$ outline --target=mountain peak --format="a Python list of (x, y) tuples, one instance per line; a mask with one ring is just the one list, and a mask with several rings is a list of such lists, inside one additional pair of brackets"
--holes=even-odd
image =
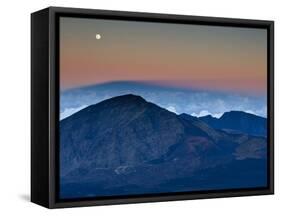
[(257, 136), (266, 136), (266, 122), (267, 124), (266, 118), (249, 113), (241, 111), (228, 111), (230, 112), (225, 112), (219, 119), (209, 116), (200, 117), (199, 119), (216, 129), (221, 129), (228, 130), (238, 131), (252, 135)]
[(121, 99), (136, 100), (140, 100), (144, 101), (146, 100), (142, 97), (138, 95), (130, 94), (126, 94), (124, 95), (118, 96), (111, 99)]
[(90, 105), (89, 108), (93, 108), (101, 106), (110, 106), (123, 105), (121, 106), (128, 104), (143, 105), (148, 103), (145, 99), (140, 96), (132, 94), (127, 94), (119, 96), (118, 96), (111, 98), (105, 100), (96, 104)]
[(237, 111), (233, 110), (233, 111), (226, 112), (219, 118), (222, 119), (231, 117), (240, 118), (244, 118), (246, 117), (251, 118), (255, 118), (264, 119), (264, 118), (251, 113), (241, 111)]
[(100, 103), (112, 102), (117, 101), (122, 103), (131, 102), (148, 102), (145, 99), (140, 96), (132, 94), (124, 94), (126, 95), (117, 96), (103, 101)]

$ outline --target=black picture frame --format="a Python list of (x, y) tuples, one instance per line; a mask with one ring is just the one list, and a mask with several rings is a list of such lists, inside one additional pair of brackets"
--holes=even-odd
[[(230, 197), (273, 194), (274, 192), (274, 81), (274, 21), (238, 19), (194, 16), (130, 12), (84, 9), (54, 7), (50, 7), (31, 14), (31, 201), (48, 208), (54, 208), (87, 206), (131, 203), (150, 202), (210, 198)], [(151, 194), (132, 196), (107, 197), (95, 199), (90, 199), (60, 200), (58, 196), (58, 179), (59, 169), (58, 156), (59, 146), (58, 142), (59, 118), (59, 26), (58, 19), (60, 16), (97, 18), (120, 20), (145, 21), (152, 22), (224, 26), (250, 27), (267, 29), (267, 78), (268, 134), (268, 187), (260, 188), (229, 190), (217, 190), (197, 192), (186, 192), (158, 194)]]

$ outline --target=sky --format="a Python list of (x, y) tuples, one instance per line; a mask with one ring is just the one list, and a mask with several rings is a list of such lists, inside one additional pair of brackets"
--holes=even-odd
[(122, 80), (146, 82), (159, 85), (240, 93), (252, 95), (266, 95), (267, 53), (267, 36), (266, 29), (210, 26), (145, 22), (80, 18), (60, 17), (60, 82), (62, 90), (84, 86)]

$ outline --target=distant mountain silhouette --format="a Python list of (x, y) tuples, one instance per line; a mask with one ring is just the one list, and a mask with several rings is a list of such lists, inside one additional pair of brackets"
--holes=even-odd
[(259, 136), (267, 136), (267, 122), (266, 118), (265, 118), (248, 113), (240, 111), (232, 111), (224, 113), (220, 118), (215, 118), (210, 115), (198, 118), (203, 121), (212, 127), (217, 129), (221, 129), (234, 133), (240, 132), (252, 135)]
[[(265, 166), (266, 152), (266, 140), (261, 137), (253, 137), (246, 134), (231, 134), (213, 128), (199, 119), (185, 114), (177, 115), (143, 99), (139, 96), (128, 94), (129, 95), (118, 96), (87, 107), (72, 115), (60, 122), (60, 161), (61, 197), (69, 198), (86, 196), (116, 195), (167, 192), (202, 189), (216, 189), (221, 188), (257, 186), (265, 184), (266, 178), (266, 169), (256, 169)], [(237, 185), (234, 180), (224, 181), (227, 175), (240, 179), (241, 184)], [(239, 164), (244, 164), (243, 170), (239, 170)], [(215, 172), (221, 172), (220, 176), (216, 176)], [(203, 172), (207, 174), (202, 180)], [(208, 178), (213, 180), (208, 183)], [(245, 174), (244, 168), (248, 170)], [(221, 181), (225, 182), (219, 185)]]

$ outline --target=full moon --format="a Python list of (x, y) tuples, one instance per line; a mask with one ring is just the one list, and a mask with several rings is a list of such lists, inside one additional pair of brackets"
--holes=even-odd
[(96, 34), (96, 38), (97, 40), (101, 39), (101, 35), (100, 34)]

